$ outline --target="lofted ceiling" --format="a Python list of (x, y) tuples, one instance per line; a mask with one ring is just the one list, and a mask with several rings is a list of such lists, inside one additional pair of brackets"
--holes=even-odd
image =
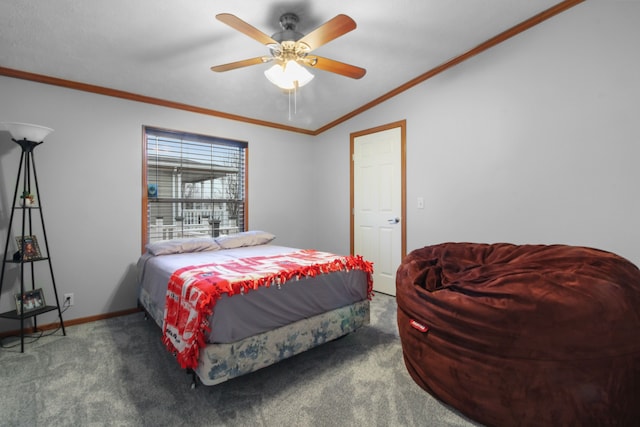
[[(0, 0), (0, 75), (23, 78), (154, 103), (311, 134), (320, 132), (402, 91), (457, 62), (581, 2), (552, 0), (371, 0), (273, 1), (255, 0), (221, 1), (135, 0), (32, 0), (22, 1)], [(317, 55), (365, 68), (368, 72), (360, 79), (353, 79), (321, 70), (310, 70), (316, 77), (293, 96), (282, 92), (265, 78), (263, 72), (272, 64), (260, 64), (221, 73), (211, 72), (212, 66), (270, 54), (267, 47), (216, 19), (215, 14), (230, 13), (270, 36), (280, 30), (279, 17), (286, 12), (296, 13), (301, 18), (296, 30), (306, 34), (338, 14), (347, 14), (357, 23), (356, 29), (314, 50)]]

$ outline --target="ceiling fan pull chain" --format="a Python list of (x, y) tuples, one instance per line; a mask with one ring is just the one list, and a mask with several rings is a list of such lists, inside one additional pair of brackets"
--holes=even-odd
[(298, 84), (298, 80), (295, 80), (294, 83), (294, 115), (297, 115), (297, 96)]
[(288, 118), (290, 122), (292, 120), (291, 103), (292, 105), (291, 95), (293, 91), (293, 115), (297, 115), (297, 92), (299, 85), (297, 79), (293, 82), (295, 87), (291, 90), (287, 90), (288, 96)]

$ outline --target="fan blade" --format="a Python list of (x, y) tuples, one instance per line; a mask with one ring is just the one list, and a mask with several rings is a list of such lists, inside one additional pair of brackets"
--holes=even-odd
[(254, 57), (256, 58), (247, 59), (240, 61), (211, 67), (211, 70), (215, 72), (222, 72), (244, 67), (254, 65), (260, 64), (268, 62), (274, 58), (268, 57)]
[(312, 68), (316, 68), (348, 77), (356, 79), (362, 78), (366, 73), (366, 69), (358, 67), (327, 58), (316, 56), (309, 56), (304, 59), (303, 64)]
[(320, 26), (299, 40), (298, 43), (303, 43), (309, 46), (311, 51), (355, 29), (356, 25), (355, 21), (346, 15), (340, 14)]
[(279, 44), (269, 36), (237, 17), (228, 13), (216, 14), (216, 19), (245, 34), (261, 43), (265, 45), (274, 44)]

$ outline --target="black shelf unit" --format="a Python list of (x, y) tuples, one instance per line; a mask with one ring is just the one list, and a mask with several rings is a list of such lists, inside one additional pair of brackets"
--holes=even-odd
[[(37, 316), (57, 310), (62, 335), (66, 335), (52, 264), (47, 237), (34, 157), (34, 148), (42, 143), (26, 140), (11, 139), (22, 147), (21, 157), (16, 182), (4, 251), (0, 280), (0, 298), (6, 276), (7, 266), (13, 264), (19, 266), (20, 296), (36, 289), (36, 274), (46, 274), (36, 270), (34, 263), (46, 262), (55, 299), (55, 305), (48, 305), (35, 309), (25, 311), (24, 300), (20, 298), (20, 310), (16, 309), (0, 313), (0, 318), (20, 321), (20, 330), (21, 352), (24, 352), (25, 326), (25, 320), (33, 318), (33, 331), (37, 330)], [(19, 254), (25, 253), (25, 236), (35, 235), (34, 221), (38, 225), (38, 220), (40, 226), (38, 230), (42, 235), (44, 246), (40, 248), (42, 257), (26, 259)], [(11, 254), (9, 250), (13, 229), (15, 212), (20, 212), (21, 222), (20, 232), (17, 236), (22, 236), (22, 246), (16, 254)], [(37, 206), (20, 205), (18, 192), (21, 188), (22, 194), (33, 194), (31, 189), (35, 189), (35, 193)]]

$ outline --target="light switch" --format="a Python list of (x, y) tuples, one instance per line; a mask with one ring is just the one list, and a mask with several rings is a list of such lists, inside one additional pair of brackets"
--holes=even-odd
[(424, 207), (424, 198), (422, 197), (418, 197), (417, 200), (417, 208), (419, 209), (423, 209)]

